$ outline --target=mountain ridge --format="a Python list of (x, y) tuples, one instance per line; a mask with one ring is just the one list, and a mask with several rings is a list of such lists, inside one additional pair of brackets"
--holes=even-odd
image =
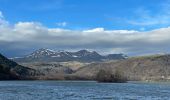
[(98, 62), (85, 65), (75, 70), (72, 69), (69, 64), (62, 65), (62, 64), (57, 62), (55, 63), (36, 63), (32, 66), (28, 63), (25, 67), (18, 64), (8, 59), (0, 54), (0, 80), (13, 79), (34, 79), (41, 80), (39, 79), (45, 80), (49, 80), (53, 79), (60, 80), (94, 80), (96, 76), (97, 73), (101, 70), (108, 70), (114, 73), (117, 70), (124, 74), (127, 78), (127, 80), (132, 81), (169, 81), (170, 79), (170, 56), (169, 54), (165, 55), (155, 55), (147, 56), (133, 57), (121, 60), (104, 62)]
[(72, 61), (89, 62), (99, 62), (107, 60), (115, 60), (126, 59), (127, 57), (126, 55), (122, 54), (112, 54), (104, 55), (106, 56), (101, 55), (95, 51), (81, 50), (77, 51), (77, 52), (61, 51), (56, 51), (49, 49), (43, 48), (38, 50), (37, 50), (30, 54), (26, 56), (22, 57), (18, 57), (12, 58), (13, 61), (20, 62), (33, 62), (31, 61), (40, 62), (63, 62)]

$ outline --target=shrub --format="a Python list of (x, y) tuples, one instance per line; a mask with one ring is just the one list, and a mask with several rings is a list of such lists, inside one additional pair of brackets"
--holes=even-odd
[(101, 71), (100, 69), (96, 76), (96, 81), (101, 82), (108, 82), (119, 83), (123, 83), (127, 81), (125, 77), (124, 76), (123, 72), (117, 69), (116, 69), (114, 73), (112, 71), (108, 70), (101, 69)]

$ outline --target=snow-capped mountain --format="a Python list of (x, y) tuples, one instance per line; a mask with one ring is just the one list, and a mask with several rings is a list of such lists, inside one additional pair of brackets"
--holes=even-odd
[(25, 56), (28, 58), (39, 58), (48, 56), (56, 54), (56, 52), (52, 50), (48, 49), (41, 48), (43, 49), (40, 49), (34, 52), (29, 55)]
[(19, 62), (40, 62), (38, 61), (43, 62), (61, 62), (72, 61), (89, 62), (95, 62), (109, 60), (113, 60), (124, 59), (128, 56), (124, 56), (123, 54), (111, 54), (104, 56), (103, 56), (98, 53), (94, 51), (82, 50), (76, 52), (62, 51), (56, 51), (48, 49), (43, 48), (38, 50), (37, 50), (30, 54), (24, 57), (18, 57), (13, 58), (14, 61)]

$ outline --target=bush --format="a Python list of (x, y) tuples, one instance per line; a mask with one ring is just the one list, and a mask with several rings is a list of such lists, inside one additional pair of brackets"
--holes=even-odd
[(108, 70), (101, 69), (97, 74), (96, 77), (96, 81), (101, 82), (108, 82), (119, 83), (123, 83), (127, 81), (125, 77), (124, 76), (123, 72), (121, 72), (121, 71), (117, 69), (117, 71), (116, 69), (113, 75), (112, 71)]

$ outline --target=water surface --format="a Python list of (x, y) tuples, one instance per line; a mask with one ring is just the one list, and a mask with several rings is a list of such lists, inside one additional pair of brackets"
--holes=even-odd
[(143, 83), (139, 82), (119, 83), (99, 83), (88, 81), (85, 82), (81, 81), (0, 81), (0, 100), (170, 100), (170, 83)]

